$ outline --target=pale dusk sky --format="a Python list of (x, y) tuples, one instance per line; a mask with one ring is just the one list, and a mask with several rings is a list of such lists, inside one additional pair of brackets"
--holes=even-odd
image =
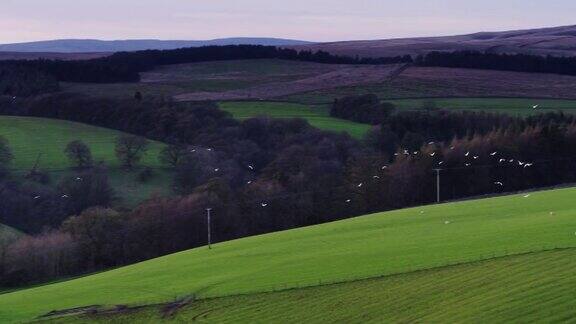
[(546, 27), (576, 24), (576, 0), (404, 0), (398, 1), (378, 0), (294, 0), (278, 2), (273, 0), (59, 0), (0, 0), (0, 43), (7, 43), (69, 38), (120, 39), (165, 39), (198, 40), (229, 37), (273, 37), (320, 41), (326, 41), (450, 35), (474, 32)]

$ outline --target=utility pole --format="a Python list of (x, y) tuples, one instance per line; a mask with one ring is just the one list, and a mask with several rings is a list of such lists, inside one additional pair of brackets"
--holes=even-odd
[(436, 173), (436, 199), (437, 203), (440, 203), (440, 171), (443, 169), (434, 169), (434, 170)]
[(207, 232), (208, 248), (211, 249), (211, 212), (212, 208), (208, 208), (206, 209), (207, 213)]

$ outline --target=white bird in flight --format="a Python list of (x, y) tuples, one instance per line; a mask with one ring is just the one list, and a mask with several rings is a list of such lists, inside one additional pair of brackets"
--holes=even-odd
[(533, 109), (535, 109), (539, 108), (539, 105), (536, 105), (532, 106)]
[(499, 159), (499, 163), (505, 162), (505, 159)]
[(357, 187), (359, 188), (363, 186), (363, 183), (360, 183), (360, 185), (359, 183)]
[(497, 153), (498, 152), (494, 152), (489, 155), (494, 156), (497, 154)]
[(432, 157), (434, 157), (436, 154), (436, 152), (434, 152), (429, 155)]
[(268, 205), (268, 204), (264, 202), (262, 203), (261, 204), (262, 207), (267, 207)]
[(464, 156), (468, 157), (470, 154), (470, 152), (468, 152), (464, 154), (466, 155)]
[(252, 165), (248, 165), (248, 167), (250, 170), (254, 170), (254, 167)]
[(498, 182), (493, 183), (500, 186), (503, 186), (503, 183), (498, 181)]

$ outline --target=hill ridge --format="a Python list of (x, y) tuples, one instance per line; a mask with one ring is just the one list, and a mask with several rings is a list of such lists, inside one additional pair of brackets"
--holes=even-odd
[(282, 46), (309, 44), (310, 42), (298, 40), (278, 38), (256, 37), (234, 37), (230, 38), (222, 38), (206, 40), (176, 40), (142, 39), (106, 40), (92, 39), (60, 39), (30, 42), (4, 44), (0, 44), (0, 52), (7, 52), (30, 53), (40, 52), (47, 53), (96, 53), (126, 51), (151, 50), (165, 50), (189, 47), (196, 47), (214, 45), (259, 45)]
[(411, 37), (369, 40), (358, 40), (298, 45), (291, 48), (306, 50), (323, 50), (335, 54), (352, 56), (356, 55), (364, 57), (388, 57), (402, 55), (416, 55), (423, 54), (433, 51), (457, 51), (466, 50), (487, 51), (495, 53), (502, 53), (544, 55), (571, 56), (576, 55), (576, 25), (568, 25), (566, 26), (538, 28), (519, 30), (488, 32), (480, 32), (448, 36)]

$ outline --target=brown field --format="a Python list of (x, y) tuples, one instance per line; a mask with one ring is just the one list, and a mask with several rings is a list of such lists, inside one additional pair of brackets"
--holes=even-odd
[(24, 52), (0, 52), (0, 60), (25, 60), (44, 59), (67, 60), (86, 60), (90, 59), (103, 57), (111, 55), (111, 53), (46, 53)]
[(331, 71), (289, 81), (267, 83), (243, 89), (236, 89), (218, 92), (193, 92), (175, 96), (176, 100), (185, 101), (218, 100), (245, 100), (256, 99), (261, 100), (274, 98), (299, 93), (343, 87), (385, 82), (391, 79), (394, 74), (403, 65), (361, 66), (351, 66), (327, 65), (334, 69)]
[(290, 48), (313, 50), (324, 50), (335, 54), (352, 56), (357, 55), (365, 57), (382, 57), (404, 55), (418, 55), (433, 51), (446, 51), (469, 50), (487, 51), (498, 53), (522, 53), (526, 54), (572, 56), (576, 55), (576, 26), (565, 26), (561, 27), (501, 32), (485, 32), (466, 35), (439, 37), (431, 37), (373, 40), (337, 42), (294, 46)]
[(234, 91), (267, 85), (276, 85), (315, 77), (319, 75), (328, 74), (350, 66), (335, 65), (267, 59), (259, 60), (244, 60), (222, 61), (195, 63), (162, 66), (141, 74), (141, 82), (134, 83), (99, 84), (77, 83), (62, 83), (63, 90), (69, 92), (78, 92), (93, 96), (105, 96), (120, 97), (133, 96), (135, 91), (139, 91), (146, 95), (156, 95), (169, 97), (192, 93), (194, 94), (219, 93)]
[(496, 71), (449, 68), (419, 67), (413, 67), (408, 69), (392, 83), (394, 87), (408, 87), (412, 84), (420, 84), (429, 85), (429, 96), (462, 97), (485, 96), (512, 97), (530, 97), (576, 99), (576, 77), (551, 74), (540, 74), (517, 72)]
[(538, 74), (515, 72), (466, 69), (427, 67), (410, 67), (392, 80), (387, 82), (326, 89), (284, 96), (277, 99), (310, 104), (324, 104), (329, 103), (335, 98), (345, 96), (371, 93), (376, 94), (382, 99), (421, 98), (476, 97), (542, 98), (559, 99), (576, 99), (576, 77), (550, 74)]
[(146, 95), (174, 97), (180, 100), (282, 100), (310, 104), (321, 104), (330, 103), (333, 99), (347, 95), (373, 93), (384, 99), (443, 97), (494, 97), (576, 99), (576, 77), (549, 74), (429, 67), (410, 67), (406, 69), (399, 69), (400, 65), (376, 66), (363, 66), (335, 65), (277, 60), (241, 60), (233, 61), (210, 62), (164, 66), (142, 74), (142, 83), (96, 84), (62, 83), (63, 91), (84, 93), (93, 96), (132, 97), (137, 90)]

